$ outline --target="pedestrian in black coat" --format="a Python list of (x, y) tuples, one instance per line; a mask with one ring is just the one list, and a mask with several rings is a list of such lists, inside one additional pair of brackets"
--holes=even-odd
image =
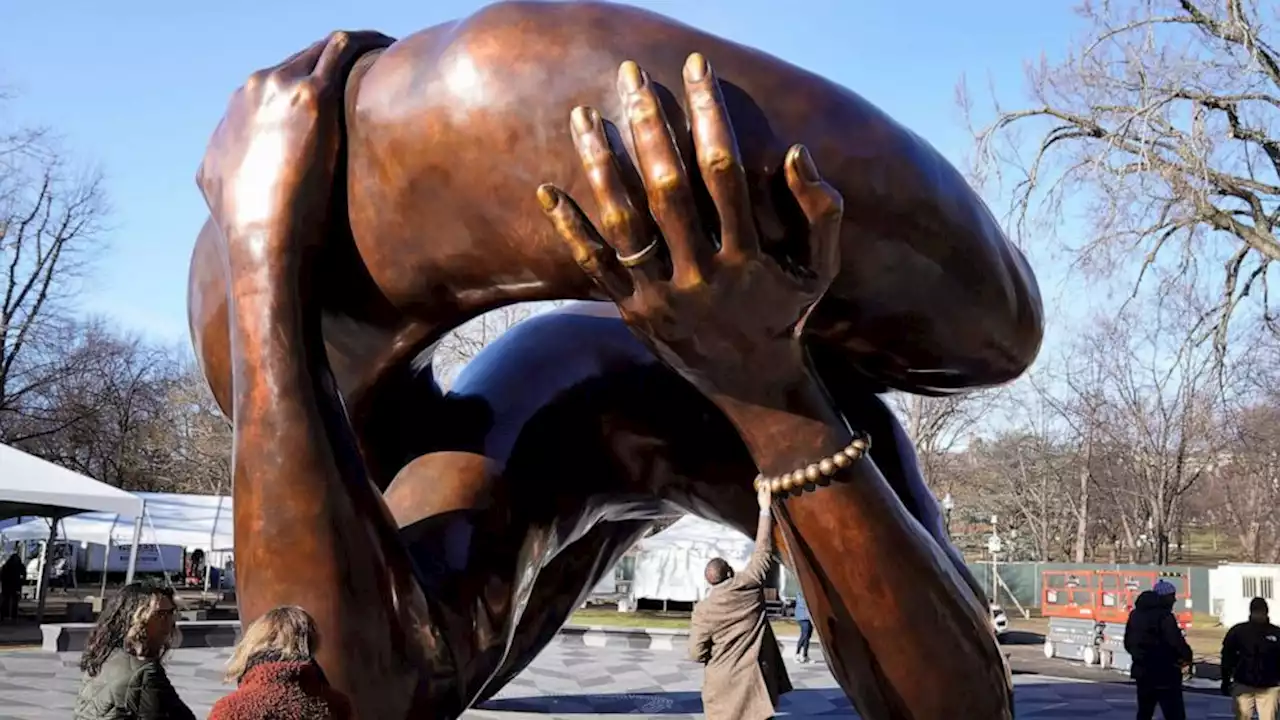
[(1192, 664), (1192, 652), (1183, 635), (1173, 612), (1177, 591), (1169, 582), (1161, 580), (1150, 590), (1140, 594), (1126, 624), (1124, 643), (1126, 651), (1133, 657), (1131, 676), (1137, 688), (1138, 709), (1137, 720), (1152, 720), (1157, 705), (1161, 710), (1165, 720), (1185, 720), (1186, 716), (1182, 693), (1183, 668)]

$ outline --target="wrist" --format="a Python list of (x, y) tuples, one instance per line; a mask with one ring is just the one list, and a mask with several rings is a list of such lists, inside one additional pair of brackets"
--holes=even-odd
[(801, 469), (846, 448), (854, 438), (843, 418), (816, 378), (806, 372), (804, 377), (785, 384), (767, 385), (745, 397), (720, 394), (711, 398), (735, 426), (756, 463), (760, 473), (769, 476)]

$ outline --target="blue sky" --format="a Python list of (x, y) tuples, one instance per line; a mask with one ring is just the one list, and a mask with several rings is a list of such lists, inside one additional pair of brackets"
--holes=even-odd
[[(456, 0), (343, 2), (336, 0), (221, 0), (215, 3), (177, 3), (151, 0), (0, 2), (5, 41), (0, 44), (0, 84), (20, 93), (8, 109), (11, 119), (48, 125), (57, 130), (77, 157), (102, 167), (113, 207), (111, 243), (85, 293), (84, 309), (112, 317), (123, 327), (168, 343), (186, 339), (185, 290), (188, 257), (206, 210), (192, 180), (209, 135), (220, 118), (228, 95), (255, 69), (275, 63), (335, 29), (373, 28), (397, 37), (474, 11), (486, 3)], [(1045, 53), (1060, 57), (1079, 27), (1066, 0), (1047, 2), (918, 0), (912, 3), (859, 0), (659, 0), (635, 3), (806, 67), (853, 89), (926, 138), (955, 163), (961, 165), (972, 143), (954, 101), (956, 81), (965, 73), (983, 101), (988, 78), (1006, 104), (1024, 100), (1023, 63)], [(1054, 293), (1051, 269), (1038, 264), (1048, 306)]]

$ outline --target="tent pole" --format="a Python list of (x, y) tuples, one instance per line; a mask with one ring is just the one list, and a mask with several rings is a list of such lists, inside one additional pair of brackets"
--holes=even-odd
[(47, 594), (49, 557), (57, 537), (57, 530), (58, 520), (50, 519), (50, 533), (47, 541), (41, 550), (37, 583), (37, 598), (36, 619), (37, 625), (43, 624)]
[[(71, 587), (76, 590), (79, 590), (76, 568), (77, 563), (74, 560), (75, 546), (68, 545), (68, 549), (71, 554), (67, 559), (67, 564)], [(58, 522), (62, 523), (62, 537), (67, 537), (64, 519)]]
[(113, 544), (111, 536), (109, 534), (104, 552), (103, 565), (101, 583), (101, 597), (105, 599), (107, 583), (107, 572)]
[(120, 517), (118, 513), (115, 516), (107, 534), (103, 562), (101, 585), (101, 596), (105, 601), (105, 596), (107, 584), (107, 574), (109, 567), (109, 562), (113, 545), (113, 538), (114, 528)]
[(146, 507), (144, 503), (144, 516), (148, 524), (151, 528), (157, 551), (157, 558), (164, 576), (166, 586), (172, 587), (173, 584), (164, 561), (163, 553), (160, 544), (160, 537), (154, 525), (154, 521), (146, 510)]
[(212, 559), (212, 553), (216, 543), (216, 536), (218, 524), (220, 517), (223, 496), (219, 494), (213, 523), (210, 532), (210, 537), (209, 550), (205, 556), (204, 587), (202, 595), (202, 600), (206, 598), (210, 590)]
[(128, 564), (126, 574), (126, 584), (133, 583), (136, 568), (138, 549), (141, 537), (143, 521), (146, 511), (146, 506), (144, 501), (142, 512), (135, 520)]

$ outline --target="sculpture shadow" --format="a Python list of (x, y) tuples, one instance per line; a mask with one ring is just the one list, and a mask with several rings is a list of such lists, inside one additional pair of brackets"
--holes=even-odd
[(1045, 638), (1043, 634), (1039, 633), (1026, 631), (1010, 630), (998, 638), (1001, 645), (1043, 645)]
[[(574, 694), (501, 698), (484, 703), (479, 709), (559, 716), (581, 714), (596, 716), (624, 715), (636, 717), (700, 716), (702, 709), (700, 694), (694, 691), (652, 692), (637, 691), (628, 693)], [(1113, 718), (1132, 717), (1135, 691), (1128, 683), (1104, 683), (1060, 681), (1018, 682), (1015, 694), (1016, 716), (1022, 720), (1040, 718), (1109, 720)], [(783, 696), (778, 706), (778, 718), (844, 718), (852, 720), (859, 717), (839, 687), (797, 689)], [(1203, 693), (1187, 688), (1184, 693), (1188, 717), (1210, 717), (1229, 712), (1230, 700), (1215, 694)]]
[[(481, 706), (483, 710), (560, 715), (571, 714), (661, 716), (685, 716), (702, 714), (703, 708), (700, 693), (695, 691), (664, 691), (650, 692), (556, 695), (492, 699)], [(852, 705), (839, 688), (797, 689), (783, 696), (778, 707), (779, 714), (786, 717), (818, 717), (857, 718)]]

